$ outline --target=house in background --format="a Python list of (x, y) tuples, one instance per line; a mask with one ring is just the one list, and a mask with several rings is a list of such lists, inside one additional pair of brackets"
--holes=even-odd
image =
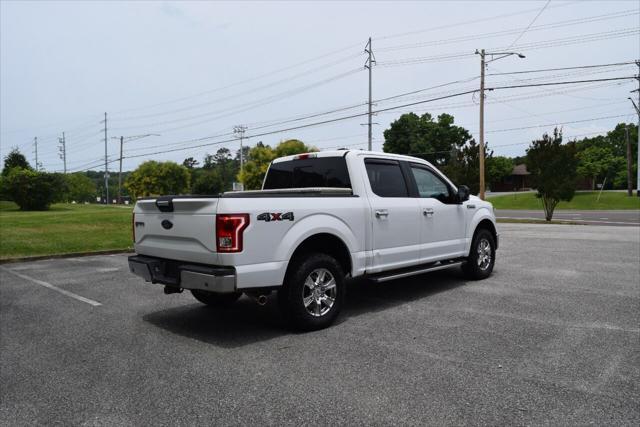
[(528, 172), (525, 164), (519, 164), (514, 167), (510, 175), (506, 176), (500, 181), (491, 183), (491, 191), (494, 192), (517, 191), (527, 191), (531, 189), (530, 180), (530, 173)]

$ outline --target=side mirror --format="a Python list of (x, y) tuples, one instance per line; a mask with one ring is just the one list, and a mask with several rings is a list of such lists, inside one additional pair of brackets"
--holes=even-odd
[(469, 187), (468, 187), (464, 185), (459, 185), (457, 195), (458, 203), (462, 203), (468, 200), (469, 200), (469, 196), (470, 192)]

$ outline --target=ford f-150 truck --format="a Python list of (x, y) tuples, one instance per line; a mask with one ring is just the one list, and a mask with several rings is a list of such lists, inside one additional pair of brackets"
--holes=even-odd
[(277, 299), (283, 314), (293, 327), (304, 330), (320, 329), (329, 325), (336, 319), (345, 301), (345, 278), (362, 276), (381, 282), (459, 265), (470, 279), (483, 279), (490, 275), (495, 264), (498, 236), (492, 204), (470, 195), (468, 187), (455, 185), (431, 164), (419, 158), (376, 152), (351, 150), (310, 153), (278, 158), (271, 163), (264, 179), (262, 190), (229, 192), (216, 196), (166, 196), (138, 200), (133, 212), (133, 236), (136, 254), (128, 259), (130, 271), (149, 282), (163, 284), (165, 293), (181, 292), (186, 288), (202, 303), (213, 306), (231, 305), (244, 293), (263, 305), (272, 291), (277, 291)]

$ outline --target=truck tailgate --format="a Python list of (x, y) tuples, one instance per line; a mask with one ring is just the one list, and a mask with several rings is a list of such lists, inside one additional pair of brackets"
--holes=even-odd
[(185, 198), (181, 197), (167, 198), (163, 197), (159, 199), (147, 199), (138, 201), (134, 210), (135, 251), (139, 254), (175, 260), (179, 260), (216, 265), (218, 261), (216, 250), (215, 232), (216, 214), (218, 198)]

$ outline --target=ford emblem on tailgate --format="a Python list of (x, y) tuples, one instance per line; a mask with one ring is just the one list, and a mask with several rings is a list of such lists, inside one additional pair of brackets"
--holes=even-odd
[(163, 220), (161, 223), (162, 227), (167, 230), (172, 228), (173, 227), (173, 223), (171, 221), (167, 220)]

